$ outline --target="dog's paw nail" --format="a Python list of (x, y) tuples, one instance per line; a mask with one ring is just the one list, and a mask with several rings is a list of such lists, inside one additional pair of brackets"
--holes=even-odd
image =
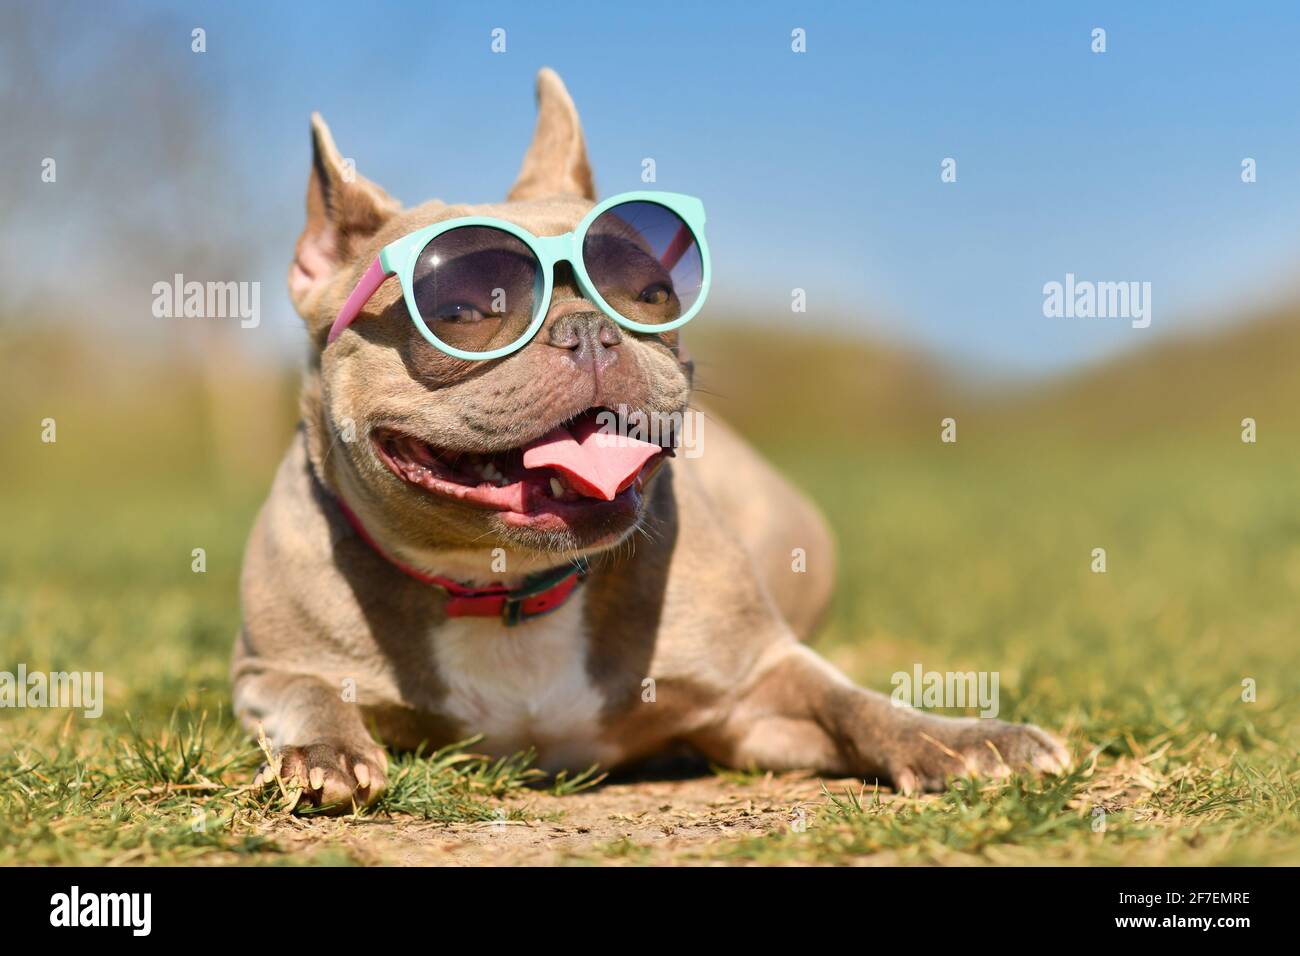
[(919, 781), (916, 775), (910, 770), (902, 770), (895, 775), (896, 790), (901, 793), (907, 795), (912, 795), (917, 793), (920, 789)]
[(1065, 772), (1070, 767), (1070, 760), (1068, 754), (1058, 748), (1051, 752), (1041, 752), (1034, 755), (1031, 762), (1034, 769), (1044, 773), (1057, 774)]
[[(322, 741), (316, 743), (286, 746), (280, 752), (285, 770), (281, 775), (288, 807), (295, 812), (338, 814), (351, 812), (361, 806), (367, 806), (380, 799), (386, 789), (385, 758), (381, 749), (354, 747), (334, 742)], [(264, 767), (260, 775), (268, 784), (277, 780)]]

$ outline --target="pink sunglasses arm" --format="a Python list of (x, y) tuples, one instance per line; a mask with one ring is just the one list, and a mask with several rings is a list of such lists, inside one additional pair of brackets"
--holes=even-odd
[(349, 296), (333, 324), (327, 338), (327, 344), (331, 343), (353, 322), (364, 306), (390, 275), (385, 272), (379, 258), (375, 258)]

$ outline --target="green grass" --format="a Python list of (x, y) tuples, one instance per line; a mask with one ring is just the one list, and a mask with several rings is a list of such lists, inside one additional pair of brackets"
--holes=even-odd
[[(682, 855), (683, 862), (1098, 863), (1300, 863), (1300, 601), (1300, 472), (1294, 419), (1270, 423), (1257, 446), (1239, 442), (1232, 410), (1222, 420), (1144, 427), (1126, 418), (1123, 441), (1096, 427), (1063, 434), (1058, 407), (1043, 417), (955, 399), (960, 441), (940, 446), (936, 421), (895, 427), (887, 441), (860, 440), (843, 420), (819, 430), (744, 422), (770, 455), (823, 505), (840, 540), (840, 595), (817, 647), (860, 682), (887, 692), (892, 672), (911, 669), (999, 671), (1002, 719), (1028, 720), (1063, 732), (1081, 765), (1058, 780), (966, 783), (939, 797), (890, 800), (868, 790), (829, 790), (804, 831), (730, 840)], [(278, 795), (246, 789), (262, 756), (229, 717), (227, 665), (237, 620), (239, 554), (272, 465), (266, 454), (232, 477), (213, 469), (206, 430), (192, 428), (194, 397), (176, 385), (175, 401), (61, 406), (59, 444), (38, 443), (41, 402), (5, 402), (4, 452), (10, 486), (0, 501), (0, 669), (104, 671), (107, 701), (102, 719), (55, 711), (0, 712), (0, 863), (370, 862), (328, 841), (309, 851), (285, 838), (294, 828)], [(394, 757), (391, 791), (370, 814), (449, 824), (527, 817), (529, 788), (543, 783), (526, 756), (499, 762), (472, 755), (472, 744), (431, 755)], [(644, 862), (648, 849), (621, 839), (587, 854), (595, 861)], [(287, 440), (292, 411), (287, 400), (271, 412), (277, 442)], [(550, 784), (563, 797), (596, 781), (590, 775)], [(1107, 573), (1089, 570), (1096, 546), (1107, 549)], [(206, 573), (190, 570), (195, 547), (207, 550)], [(1244, 679), (1256, 681), (1257, 700), (1242, 700)], [(727, 773), (727, 786), (745, 787), (745, 774)]]
[[(191, 712), (174, 714), (163, 724), (142, 726), (126, 718), (124, 733), (105, 728), (93, 734), (67, 736), (61, 728), (44, 748), (31, 741), (17, 745), (0, 760), (0, 863), (93, 864), (220, 862), (321, 862), (314, 853), (291, 859), (272, 833), (290, 820), (288, 796), (273, 787), (253, 792), (248, 785), (263, 756), (228, 719)], [(400, 754), (391, 762), (389, 791), (361, 816), (373, 818), (399, 816), (448, 824), (526, 819), (525, 807), (504, 807), (501, 799), (536, 783), (543, 775), (530, 766), (529, 754), (493, 760), (456, 745), (430, 754)], [(334, 854), (323, 862), (342, 862)]]
[[(763, 863), (863, 861), (877, 863), (961, 864), (976, 861), (1001, 864), (1270, 864), (1295, 863), (1300, 809), (1300, 765), (1265, 766), (1236, 757), (1215, 768), (1210, 762), (1160, 761), (1157, 767), (1144, 766), (1143, 772), (1099, 769), (1091, 765), (1068, 776), (1039, 782), (1020, 778), (1004, 785), (958, 780), (947, 794), (923, 799), (888, 801), (872, 790), (826, 792), (826, 804), (802, 833), (792, 831), (739, 841), (723, 853), (731, 859)], [(1145, 782), (1141, 798), (1121, 801), (1100, 796), (1109, 789), (1141, 779)]]

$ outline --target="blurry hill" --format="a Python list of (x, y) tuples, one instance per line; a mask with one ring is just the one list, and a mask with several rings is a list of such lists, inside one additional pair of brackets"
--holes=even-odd
[(862, 442), (907, 437), (938, 422), (948, 411), (957, 390), (941, 366), (920, 353), (900, 347), (814, 334), (786, 335), (770, 326), (714, 316), (688, 329), (685, 341), (695, 361), (696, 406), (718, 415), (767, 447), (810, 439)]
[(1192, 334), (1176, 335), (1053, 382), (999, 396), (988, 409), (1004, 428), (1042, 428), (1079, 436), (1104, 434), (1117, 439), (1155, 432), (1239, 431), (1242, 418), (1255, 417), (1263, 436), (1300, 438), (1300, 303), (1233, 324)]
[(1166, 433), (1232, 433), (1246, 416), (1255, 418), (1266, 435), (1300, 437), (1300, 304), (1208, 331), (1171, 336), (1060, 377), (1022, 384), (975, 383), (966, 370), (948, 368), (920, 353), (901, 348), (826, 338), (784, 336), (768, 327), (750, 328), (722, 321), (691, 331), (689, 345), (697, 364), (698, 405), (716, 413), (766, 445), (823, 439), (869, 443), (911, 438), (936, 439), (941, 418), (957, 417), (965, 438), (972, 430), (1011, 440), (1026, 430), (1055, 440), (1075, 438), (1125, 440)]
[[(960, 373), (906, 348), (815, 336), (784, 336), (767, 326), (717, 320), (693, 328), (687, 342), (696, 362), (697, 406), (728, 421), (781, 461), (816, 451), (858, 454), (908, 444), (934, 446), (943, 417), (958, 418), (963, 444), (1023, 446), (1025, 435), (1056, 446), (1236, 435), (1245, 416), (1258, 420), (1262, 444), (1300, 439), (1300, 311), (1299, 306), (1194, 336), (1172, 337), (1067, 376), (1025, 385), (974, 384)], [(251, 360), (230, 326), (173, 331), (159, 347), (141, 348), (74, 333), (71, 324), (33, 321), (22, 326), (0, 321), (0, 443), (6, 488), (36, 491), (67, 482), (82, 485), (92, 469), (97, 487), (144, 482), (194, 482), (198, 489), (263, 489), (287, 442), (296, 417), (297, 370)], [(41, 448), (41, 421), (50, 416), (58, 422), (58, 446)]]
[[(5, 464), (0, 482), (10, 494), (23, 489), (45, 496), (72, 484), (86, 497), (141, 485), (185, 494), (264, 488), (288, 441), (297, 416), (298, 371), (250, 359), (228, 327), (190, 325), (191, 337), (171, 331), (147, 347), (81, 334), (78, 322), (33, 323), (30, 330), (0, 324), (0, 458)], [(43, 420), (54, 419), (57, 439), (53, 445), (41, 442)]]

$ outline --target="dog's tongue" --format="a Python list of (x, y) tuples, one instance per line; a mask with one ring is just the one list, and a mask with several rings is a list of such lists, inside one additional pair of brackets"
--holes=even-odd
[(661, 450), (660, 446), (629, 437), (602, 432), (594, 418), (584, 418), (569, 427), (560, 427), (527, 446), (524, 451), (523, 464), (525, 468), (553, 468), (564, 475), (573, 489), (584, 496), (611, 500), (634, 481), (644, 463)]

